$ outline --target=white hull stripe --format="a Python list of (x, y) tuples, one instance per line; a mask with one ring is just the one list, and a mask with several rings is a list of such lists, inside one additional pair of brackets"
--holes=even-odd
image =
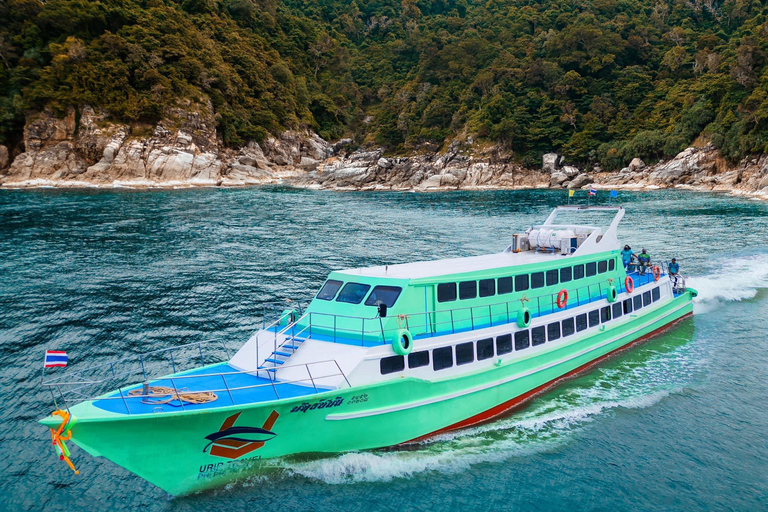
[(565, 363), (606, 346), (624, 337), (630, 336), (646, 328), (652, 324), (673, 315), (689, 304), (685, 303), (661, 317), (650, 321), (627, 334), (617, 336), (598, 345), (581, 351), (574, 355), (532, 370), (496, 381), (453, 393), (419, 401), (388, 407), (352, 413), (326, 415), (326, 420), (334, 421), (360, 418), (390, 413), (428, 405), (475, 393), (526, 377)]

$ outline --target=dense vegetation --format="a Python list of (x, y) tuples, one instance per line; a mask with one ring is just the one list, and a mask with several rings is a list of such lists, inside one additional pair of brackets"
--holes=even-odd
[(106, 108), (115, 119), (136, 123), (158, 122), (168, 106), (212, 104), (224, 142), (235, 146), (290, 127), (308, 126), (329, 139), (353, 132), (359, 143), (374, 142), (397, 153), (471, 134), (478, 140), (504, 143), (529, 164), (539, 163), (541, 153), (556, 149), (578, 162), (595, 161), (615, 169), (636, 155), (651, 160), (675, 153), (701, 136), (719, 146), (729, 159), (768, 151), (768, 6), (756, 0), (373, 0), (17, 0), (5, 0), (0, 9), (0, 142), (17, 142), (26, 112), (49, 107), (56, 111), (85, 104)]

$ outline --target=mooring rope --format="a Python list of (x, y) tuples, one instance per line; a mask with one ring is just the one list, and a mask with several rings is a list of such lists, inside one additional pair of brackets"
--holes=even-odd
[[(143, 396), (142, 403), (152, 405), (157, 405), (170, 404), (171, 401), (177, 400), (193, 404), (200, 404), (212, 402), (218, 399), (216, 394), (209, 391), (191, 392), (186, 389), (176, 390), (173, 388), (162, 386), (152, 386), (144, 388), (132, 390), (128, 392), (128, 396)], [(159, 397), (157, 400), (150, 399), (150, 397)], [(169, 397), (167, 398), (159, 398), (161, 397)]]

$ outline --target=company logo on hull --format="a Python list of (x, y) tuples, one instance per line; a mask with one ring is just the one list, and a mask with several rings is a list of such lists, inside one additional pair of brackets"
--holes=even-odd
[(277, 435), (271, 431), (279, 415), (274, 409), (261, 428), (244, 426), (234, 426), (242, 411), (227, 418), (222, 425), (219, 431), (204, 437), (211, 442), (203, 448), (203, 452), (210, 450), (210, 455), (230, 459), (236, 459), (261, 447)]

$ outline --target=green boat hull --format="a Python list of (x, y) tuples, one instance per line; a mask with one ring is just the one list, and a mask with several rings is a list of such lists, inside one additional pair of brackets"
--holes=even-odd
[[(354, 387), (303, 397), (221, 408), (157, 414), (129, 415), (109, 413), (86, 401), (70, 409), (77, 420), (72, 429), (72, 441), (91, 455), (105, 457), (173, 495), (180, 495), (219, 486), (242, 475), (263, 469), (272, 458), (311, 453), (333, 453), (380, 448), (405, 443), (441, 432), (489, 420), (567, 377), (636, 342), (654, 335), (692, 312), (694, 291), (690, 290), (668, 302), (646, 310), (630, 320), (567, 343), (554, 345), (549, 349), (505, 362), (498, 361), (491, 368), (443, 380), (431, 381), (406, 377), (372, 385)], [(41, 422), (50, 426), (59, 425), (60, 418), (46, 418)], [(251, 427), (244, 434), (241, 427)]]

